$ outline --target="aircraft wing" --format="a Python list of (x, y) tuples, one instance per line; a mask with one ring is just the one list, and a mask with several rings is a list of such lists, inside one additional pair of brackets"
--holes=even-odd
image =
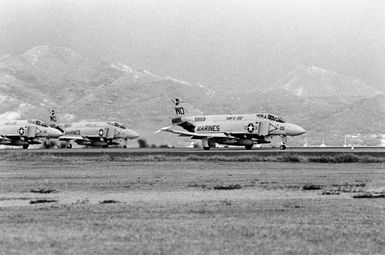
[(63, 141), (67, 141), (74, 140), (75, 142), (78, 141), (90, 141), (89, 139), (83, 136), (79, 135), (63, 135), (59, 137), (59, 140)]
[(185, 131), (181, 131), (169, 129), (169, 127), (165, 127), (167, 128), (163, 128), (159, 131), (171, 132), (170, 133), (178, 134), (181, 136), (191, 137), (198, 138), (235, 138), (235, 137), (228, 134), (222, 133), (197, 133)]
[(11, 141), (10, 139), (4, 136), (1, 136), (0, 134), (0, 143), (7, 143)]
[(246, 135), (250, 137), (250, 136), (253, 137), (261, 137), (260, 135), (256, 134), (251, 134), (248, 132), (228, 132), (230, 133), (225, 133), (231, 135), (235, 137), (244, 137)]

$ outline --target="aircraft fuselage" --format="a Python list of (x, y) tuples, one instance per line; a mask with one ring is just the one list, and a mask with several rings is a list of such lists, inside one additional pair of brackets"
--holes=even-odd
[(235, 114), (233, 115), (212, 115), (190, 116), (174, 118), (172, 122), (187, 122), (186, 130), (197, 133), (237, 133), (245, 135), (249, 137), (255, 137), (269, 135), (295, 136), (305, 133), (304, 129), (297, 125), (290, 123), (281, 122), (260, 117), (255, 114)]
[(38, 144), (41, 142), (39, 140), (43, 138), (57, 138), (63, 133), (58, 130), (54, 128), (50, 127), (45, 123), (39, 120), (8, 120), (4, 121), (0, 121), (0, 144), (18, 146), (22, 146), (27, 149), (30, 144)]
[[(270, 140), (275, 136), (279, 136), (283, 137), (300, 135), (305, 133), (305, 130), (301, 127), (291, 123), (287, 123), (277, 116), (269, 114), (232, 114), (230, 115), (207, 115), (183, 116), (172, 119), (173, 124), (179, 125), (186, 130), (197, 135), (196, 136), (192, 135), (192, 139), (202, 139), (203, 146), (206, 147), (210, 146), (214, 143), (229, 145), (235, 145), (246, 146), (246, 148), (251, 148), (255, 144), (270, 143)], [(224, 134), (225, 137), (218, 136), (215, 134)]]
[(63, 130), (63, 136), (60, 137), (60, 140), (68, 141), (73, 140), (80, 145), (101, 146), (115, 145), (119, 144), (119, 140), (124, 140), (137, 138), (139, 136), (138, 133), (132, 130), (128, 129), (121, 125), (119, 126), (113, 124), (116, 122), (108, 123), (110, 122), (94, 121), (86, 121), (82, 122), (77, 122), (61, 125), (57, 127)]

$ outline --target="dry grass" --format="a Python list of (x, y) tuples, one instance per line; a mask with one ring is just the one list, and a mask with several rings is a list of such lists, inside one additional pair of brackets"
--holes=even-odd
[(71, 207), (45, 207), (16, 209), (1, 212), (2, 222), (1, 236), (3, 252), (12, 253), (12, 252), (33, 254), (44, 253), (76, 254), (80, 253), (95, 254), (204, 254), (208, 253), (235, 254), (273, 253), (278, 254), (315, 254), (356, 253), (381, 254), (385, 251), (383, 227), (385, 218), (382, 211), (372, 207), (370, 202), (361, 203), (342, 199), (336, 204), (329, 199), (318, 201), (289, 200), (263, 201), (233, 201), (227, 200), (181, 204), (146, 204), (138, 205), (116, 204), (91, 206), (87, 205), (79, 205)]
[[(58, 200), (57, 202), (41, 203), (26, 206), (0, 207), (0, 251), (5, 254), (225, 254), (381, 254), (385, 254), (385, 205), (377, 199), (351, 199), (354, 189), (385, 186), (385, 178), (382, 164), (329, 164), (253, 162), (200, 162), (196, 161), (180, 162), (132, 162), (116, 161), (94, 162), (85, 160), (71, 163), (40, 161), (0, 161), (0, 196), (25, 198), (31, 195), (41, 200)], [(338, 196), (318, 196), (319, 190), (301, 190), (306, 185), (311, 185), (346, 190)], [(31, 189), (61, 190), (51, 194), (30, 193)], [(214, 187), (241, 187), (241, 189), (214, 190)], [(10, 201), (0, 199), (0, 203)]]
[(348, 153), (324, 156), (310, 156), (298, 155), (294, 153), (285, 153), (281, 155), (273, 156), (263, 156), (250, 154), (240, 155), (199, 155), (193, 154), (185, 156), (177, 156), (162, 154), (136, 155), (122, 156), (112, 156), (107, 153), (96, 154), (93, 156), (71, 156), (67, 157), (63, 156), (58, 156), (50, 153), (36, 154), (29, 152), (21, 152), (17, 151), (15, 152), (4, 153), (0, 155), (2, 160), (15, 161), (36, 161), (59, 162), (68, 163), (68, 162), (91, 161), (95, 161), (140, 162), (165, 162), (169, 161), (176, 162), (184, 162), (188, 161), (197, 162), (270, 162), (297, 163), (377, 163), (381, 163), (385, 162), (384, 158), (373, 157), (368, 155), (359, 155)]

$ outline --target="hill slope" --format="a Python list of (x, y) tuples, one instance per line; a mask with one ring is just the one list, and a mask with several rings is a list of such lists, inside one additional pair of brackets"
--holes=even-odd
[(272, 112), (280, 115), (289, 122), (297, 123), (307, 129), (309, 137), (319, 137), (342, 136), (347, 132), (351, 133), (366, 132), (381, 132), (385, 119), (384, 96), (377, 90), (356, 79), (314, 67), (299, 67), (278, 81), (272, 86), (262, 91), (252, 89), (247, 91), (234, 88), (224, 88), (213, 91), (201, 84), (193, 84), (170, 77), (163, 77), (146, 70), (137, 70), (120, 63), (112, 63), (87, 59), (66, 48), (51, 46), (38, 46), (22, 54), (15, 56), (6, 55), (0, 58), (0, 118), (33, 118), (48, 119), (50, 107), (54, 107), (61, 116), (71, 114), (73, 120), (90, 119), (117, 120), (127, 124), (152, 143), (161, 143), (184, 144), (187, 140), (168, 134), (152, 134), (155, 130), (170, 124), (170, 118), (174, 113), (171, 99), (177, 97), (182, 98), (195, 105), (207, 114), (249, 113), (256, 112)]

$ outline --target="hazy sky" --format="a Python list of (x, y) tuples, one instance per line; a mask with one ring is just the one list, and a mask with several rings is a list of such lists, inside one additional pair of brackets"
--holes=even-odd
[(48, 44), (68, 47), (87, 57), (123, 63), (138, 69), (146, 69), (161, 75), (167, 75), (193, 82), (197, 82), (210, 86), (267, 86), (299, 65), (316, 66), (358, 78), (371, 85), (385, 88), (385, 0), (233, 0), (75, 0), (0, 0), (0, 55), (9, 54), (19, 54), (37, 45)]

